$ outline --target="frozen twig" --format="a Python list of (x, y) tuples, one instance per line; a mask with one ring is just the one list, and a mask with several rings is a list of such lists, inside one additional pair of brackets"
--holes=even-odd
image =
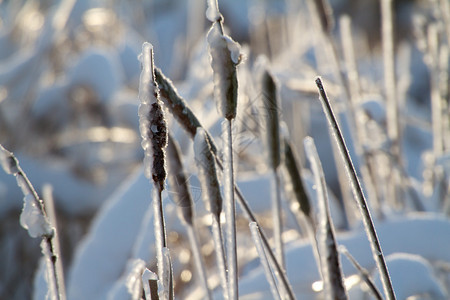
[(358, 178), (349, 154), (347, 147), (328, 98), (326, 94), (320, 78), (316, 78), (316, 84), (319, 90), (320, 97), (319, 97), (331, 131), (340, 152), (350, 183), (354, 197), (358, 204), (368, 238), (370, 243), (373, 256), (377, 265), (386, 298), (389, 300), (395, 299), (395, 296), (391, 281), (382, 250), (372, 219), (367, 203)]
[(321, 262), (321, 267), (325, 293), (325, 299), (348, 299), (343, 282), (343, 278), (334, 230), (330, 214), (328, 194), (322, 167), (313, 139), (307, 136), (304, 141), (305, 149), (314, 177), (317, 194), (319, 211), (318, 234), (318, 244)]
[(5, 172), (15, 176), (19, 187), (20, 187), (24, 196), (24, 206), (20, 218), (20, 223), (28, 232), (30, 236), (34, 238), (38, 237), (42, 238), (41, 246), (46, 262), (46, 270), (49, 280), (48, 284), (51, 298), (56, 300), (65, 299), (64, 289), (59, 285), (64, 275), (58, 272), (62, 271), (55, 263), (62, 258), (56, 255), (55, 248), (55, 234), (54, 229), (49, 221), (44, 207), (44, 203), (40, 199), (36, 191), (20, 166), (18, 161), (14, 154), (10, 152), (0, 145), (0, 162)]
[(260, 230), (258, 226), (255, 222), (250, 222), (249, 225), (251, 232), (253, 241), (257, 250), (262, 266), (263, 266), (267, 281), (269, 282), (272, 294), (274, 299), (281, 299), (280, 293), (279, 291), (272, 272), (270, 268), (270, 265), (264, 251), (264, 247), (261, 239)]

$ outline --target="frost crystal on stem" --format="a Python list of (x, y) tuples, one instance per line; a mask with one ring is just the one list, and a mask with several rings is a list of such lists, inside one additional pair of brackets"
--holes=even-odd
[(24, 198), (24, 204), (22, 212), (20, 216), (20, 222), (21, 226), (27, 230), (30, 236), (34, 238), (42, 236), (51, 236), (53, 231), (52, 227), (46, 218), (42, 213), (37, 205), (33, 195), (27, 194)]
[(142, 52), (139, 58), (141, 62), (142, 70), (140, 78), (139, 95), (140, 103), (138, 112), (139, 116), (140, 128), (142, 139), (142, 146), (145, 152), (144, 165), (146, 178), (152, 178), (161, 191), (164, 189), (164, 182), (166, 177), (165, 162), (165, 148), (167, 144), (167, 126), (159, 97), (159, 93), (154, 74), (153, 53), (153, 46), (149, 43), (145, 42), (142, 47)]
[(236, 114), (237, 99), (238, 87), (236, 67), (239, 63), (241, 59), (240, 50), (240, 46), (229, 37), (223, 34), (221, 24), (219, 21), (212, 24), (207, 36), (207, 40), (210, 48), (211, 64), (213, 70), (214, 86), (214, 95), (220, 114), (225, 118), (229, 120), (235, 118)]

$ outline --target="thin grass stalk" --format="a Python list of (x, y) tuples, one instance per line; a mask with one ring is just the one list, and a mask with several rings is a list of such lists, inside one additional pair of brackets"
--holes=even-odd
[(227, 167), (224, 170), (225, 184), (224, 188), (225, 196), (225, 209), (226, 223), (225, 223), (227, 235), (227, 249), (228, 280), (230, 291), (230, 299), (238, 299), (238, 273), (237, 254), (236, 231), (236, 219), (234, 191), (234, 181), (233, 158), (232, 135), (232, 120), (226, 120), (223, 124), (223, 130), (225, 133), (225, 141), (226, 149), (224, 159)]
[(238, 94), (237, 67), (241, 59), (239, 45), (228, 36), (224, 35), (223, 24), (223, 18), (219, 10), (217, 0), (208, 0), (207, 18), (213, 23), (207, 35), (207, 39), (211, 58), (211, 66), (213, 70), (214, 88), (214, 97), (216, 101), (217, 107), (224, 120), (222, 130), (224, 138), (224, 145), (225, 151), (224, 155), (225, 161), (224, 177), (225, 209), (226, 223), (225, 223), (228, 276), (229, 299), (238, 299), (238, 272), (237, 253), (235, 212), (236, 208), (234, 193), (234, 172), (233, 168), (232, 123), (236, 116)]
[(188, 239), (194, 256), (194, 262), (200, 283), (204, 291), (205, 299), (212, 299), (211, 291), (209, 290), (206, 278), (203, 259), (200, 250), (198, 238), (195, 231), (193, 219), (193, 203), (190, 191), (188, 185), (188, 180), (185, 175), (178, 144), (174, 138), (169, 134), (169, 138), (167, 150), (168, 160), (168, 169), (169, 167), (168, 178), (169, 184), (172, 189), (172, 198), (177, 206), (178, 214), (183, 224), (187, 226)]
[(163, 280), (168, 288), (166, 289), (165, 287), (164, 292), (165, 294), (163, 299), (174, 300), (174, 293), (173, 270), (171, 258), (169, 249), (167, 247), (163, 247), (163, 258), (166, 270), (168, 270), (166, 274), (164, 275), (166, 276)]
[(392, 144), (392, 151), (395, 157), (398, 157), (400, 153), (400, 145), (399, 138), (400, 134), (397, 95), (397, 89), (395, 73), (395, 63), (394, 40), (394, 27), (393, 4), (393, 0), (380, 0), (381, 8), (382, 36), (383, 61), (384, 75), (384, 84), (386, 97), (387, 129), (388, 136)]
[(343, 282), (343, 278), (339, 254), (337, 250), (337, 244), (334, 231), (334, 227), (331, 220), (327, 188), (322, 167), (313, 139), (310, 137), (305, 137), (304, 143), (306, 154), (310, 163), (315, 183), (319, 205), (318, 240), (318, 244), (321, 262), (322, 276), (324, 285), (325, 299), (348, 299)]
[(282, 237), (282, 225), (281, 200), (280, 181), (278, 171), (281, 161), (281, 154), (279, 120), (280, 108), (277, 87), (273, 76), (267, 71), (265, 71), (262, 78), (262, 93), (263, 107), (264, 111), (261, 118), (262, 128), (266, 131), (262, 134), (265, 140), (267, 155), (267, 161), (272, 173), (273, 188), (272, 205), (272, 219), (274, 230), (275, 254), (282, 268), (285, 268), (285, 264)]
[[(347, 73), (350, 96), (351, 109), (354, 115), (355, 137), (355, 148), (359, 158), (361, 173), (369, 195), (369, 199), (373, 199), (376, 208), (377, 216), (382, 217), (383, 215), (379, 198), (375, 185), (375, 181), (372, 177), (372, 172), (370, 172), (370, 165), (368, 164), (369, 156), (364, 149), (363, 142), (367, 134), (364, 129), (365, 125), (361, 119), (362, 113), (359, 103), (361, 100), (361, 94), (360, 77), (357, 68), (353, 38), (351, 27), (351, 18), (345, 15), (340, 18), (340, 21), (341, 38), (343, 46), (343, 52)], [(352, 209), (357, 207), (353, 205), (354, 201), (346, 204), (352, 205)]]
[(195, 267), (199, 277), (200, 283), (204, 291), (204, 299), (213, 299), (212, 297), (211, 290), (209, 289), (206, 277), (206, 272), (204, 266), (205, 266), (202, 255), (201, 256), (200, 246), (196, 232), (194, 226), (188, 226), (187, 229), (188, 237), (191, 247), (193, 254)]
[(47, 184), (43, 186), (43, 197), (44, 203), (48, 217), (50, 222), (53, 226), (54, 230), (54, 238), (52, 239), (53, 251), (55, 258), (56, 256), (55, 267), (55, 271), (56, 281), (58, 286), (57, 289), (59, 292), (60, 300), (66, 300), (66, 293), (64, 275), (59, 237), (59, 230), (58, 230), (56, 214), (54, 203), (53, 192), (53, 188)]
[[(162, 73), (160, 69), (155, 68), (155, 77), (161, 92), (162, 99), (166, 104), (166, 106), (177, 121), (193, 140), (199, 128), (205, 132), (219, 170), (223, 171), (224, 169), (222, 160), (218, 153), (216, 144), (212, 138), (199, 121), (184, 99), (180, 96), (172, 82)], [(295, 299), (295, 297), (286, 275), (284, 271), (278, 263), (272, 250), (270, 244), (266, 235), (262, 228), (260, 228), (262, 240), (267, 254), (274, 270), (274, 274), (286, 290), (290, 299)], [(238, 186), (235, 183), (234, 190), (239, 204), (245, 216), (249, 222), (255, 222), (259, 224), (256, 217)]]
[(269, 283), (273, 299), (277, 299), (281, 300), (282, 298), (279, 291), (274, 277), (272, 272), (270, 268), (270, 264), (265, 253), (263, 243), (261, 237), (260, 230), (256, 222), (250, 222), (249, 225), (253, 241), (255, 245), (257, 251), (266, 276), (266, 278)]
[(433, 151), (436, 158), (442, 155), (443, 151), (442, 113), (442, 108), (441, 97), (439, 89), (439, 43), (438, 30), (436, 24), (431, 24), (428, 28), (428, 34), (429, 56), (431, 59), (430, 67), (431, 100), (432, 120), (433, 142)]
[(445, 30), (447, 38), (447, 44), (450, 48), (450, 5), (449, 1), (445, 0), (440, 0), (440, 11), (442, 15), (443, 20), (445, 25)]
[[(59, 281), (58, 278), (63, 278), (63, 274), (60, 274), (56, 262), (60, 257), (56, 256), (54, 250), (55, 236), (54, 229), (49, 221), (43, 202), (39, 197), (35, 189), (20, 166), (18, 160), (14, 155), (14, 154), (6, 149), (0, 144), (0, 163), (6, 173), (15, 176), (17, 183), (21, 190), (24, 196), (24, 208), (28, 205), (34, 206), (33, 213), (38, 213), (37, 220), (32, 224), (28, 224), (28, 220), (23, 220), (21, 214), (21, 225), (28, 230), (29, 235), (34, 238), (39, 237), (42, 239), (41, 244), (41, 249), (46, 261), (48, 278), (49, 282), (48, 283), (51, 294), (50, 295), (51, 299), (61, 300), (65, 296), (60, 289)], [(33, 228), (27, 226), (29, 226), (35, 227)]]
[(170, 277), (170, 270), (167, 270), (164, 260), (164, 256), (163, 249), (167, 247), (167, 241), (165, 224), (163, 212), (162, 197), (166, 176), (166, 167), (165, 150), (168, 138), (166, 121), (159, 97), (159, 91), (155, 79), (153, 55), (153, 47), (150, 43), (144, 42), (142, 48), (142, 52), (139, 58), (141, 62), (142, 70), (140, 77), (139, 96), (140, 103), (138, 112), (142, 142), (141, 144), (145, 154), (144, 163), (144, 170), (145, 176), (153, 181), (153, 203), (154, 219), (155, 243), (158, 265), (158, 274), (164, 288), (164, 294), (170, 295), (172, 287), (169, 280), (165, 280)]
[(316, 84), (319, 90), (320, 97), (319, 97), (331, 131), (337, 145), (346, 169), (355, 200), (357, 201), (362, 217), (367, 236), (371, 246), (372, 253), (378, 269), (386, 298), (390, 300), (396, 299), (387, 267), (380, 243), (376, 232), (370, 212), (363, 192), (346, 145), (341, 131), (323, 86), (321, 79), (317, 77)]
[(367, 285), (373, 297), (378, 300), (382, 300), (383, 299), (379, 290), (378, 290), (370, 276), (369, 272), (359, 264), (356, 260), (348, 251), (345, 246), (341, 245), (340, 244), (338, 251), (344, 254), (347, 258), (353, 265), (358, 271), (361, 277)]
[(221, 230), (220, 217), (223, 202), (217, 175), (214, 156), (211, 149), (206, 133), (203, 129), (199, 128), (194, 139), (194, 146), (195, 158), (197, 163), (199, 179), (202, 187), (202, 198), (204, 202), (206, 210), (211, 214), (212, 220), (212, 231), (214, 243), (216, 251), (216, 258), (223, 291), (226, 299), (229, 299), (229, 294), (230, 290), (228, 286), (227, 274), (226, 273), (227, 267)]

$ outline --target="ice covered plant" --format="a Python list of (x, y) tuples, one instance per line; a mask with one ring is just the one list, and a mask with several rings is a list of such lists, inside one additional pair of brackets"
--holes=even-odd
[(56, 262), (62, 258), (57, 256), (55, 251), (54, 230), (50, 223), (45, 210), (44, 205), (33, 186), (20, 166), (16, 157), (9, 151), (0, 144), (0, 162), (5, 172), (15, 176), (18, 184), (24, 196), (24, 204), (22, 212), (20, 216), (20, 223), (28, 232), (31, 237), (35, 238), (39, 237), (42, 238), (41, 246), (42, 252), (45, 258), (48, 284), (48, 296), (52, 299), (62, 300), (66, 299), (66, 295), (64, 294), (60, 284), (63, 280), (63, 274), (58, 271), (62, 270), (58, 268)]
[(195, 159), (197, 163), (199, 179), (201, 184), (203, 201), (207, 210), (212, 215), (212, 232), (215, 246), (217, 263), (222, 286), (225, 297), (229, 300), (229, 293), (226, 269), (227, 271), (222, 235), (221, 231), (220, 216), (223, 201), (217, 176), (215, 161), (206, 133), (203, 129), (198, 128), (194, 140), (194, 147)]
[(234, 182), (232, 136), (232, 123), (236, 116), (237, 101), (238, 95), (237, 66), (241, 60), (240, 49), (239, 45), (228, 36), (224, 34), (222, 21), (223, 19), (218, 8), (217, 0), (209, 0), (206, 14), (212, 25), (207, 36), (211, 58), (211, 65), (213, 70), (214, 86), (214, 96), (219, 112), (224, 119), (223, 125), (224, 147), (224, 176), (225, 182), (224, 189), (225, 195), (226, 237), (227, 235), (226, 244), (228, 269), (228, 278), (230, 299), (237, 299), (238, 295), (238, 285), (237, 278), (238, 274), (236, 236), (235, 213)]
[(344, 286), (340, 260), (334, 231), (334, 227), (331, 220), (328, 195), (325, 178), (318, 154), (312, 138), (308, 137), (304, 139), (305, 151), (310, 163), (315, 183), (317, 194), (319, 213), (318, 230), (317, 234), (318, 236), (317, 240), (320, 256), (320, 262), (322, 278), (324, 283), (325, 299), (347, 299), (347, 295)]
[[(161, 97), (169, 110), (179, 124), (189, 135), (193, 140), (198, 130), (203, 130), (206, 135), (212, 152), (218, 168), (223, 171), (224, 169), (221, 157), (218, 155), (217, 148), (213, 140), (183, 98), (179, 94), (176, 89), (171, 80), (164, 76), (160, 69), (155, 68), (155, 72), (156, 80), (160, 89)], [(262, 228), (259, 227), (260, 234), (262, 242), (269, 260), (273, 268), (275, 276), (285, 290), (288, 291), (290, 298), (294, 298), (293, 293), (288, 281), (285, 273), (276, 259), (275, 255)], [(241, 208), (243, 211), (245, 217), (251, 222), (258, 222), (247, 201), (238, 186), (234, 184), (234, 190)]]
[(186, 225), (187, 227), (188, 238), (193, 252), (195, 266), (198, 274), (200, 283), (204, 291), (204, 294), (207, 299), (212, 299), (211, 293), (208, 287), (204, 267), (202, 256), (200, 251), (200, 247), (194, 226), (193, 217), (193, 203), (189, 187), (188, 180), (185, 175), (178, 144), (174, 138), (169, 133), (168, 147), (167, 145), (168, 168), (168, 180), (172, 190), (171, 197), (177, 205), (178, 213), (182, 223)]
[(165, 294), (169, 296), (171, 288), (169, 282), (171, 281), (169, 272), (166, 268), (163, 255), (163, 248), (167, 247), (164, 217), (162, 203), (162, 194), (166, 177), (165, 158), (165, 150), (167, 143), (167, 126), (159, 97), (159, 93), (154, 74), (153, 53), (153, 46), (149, 43), (145, 42), (142, 47), (142, 52), (139, 57), (142, 69), (140, 77), (139, 94), (140, 105), (139, 106), (139, 125), (142, 138), (142, 147), (145, 153), (144, 164), (144, 170), (146, 177), (153, 180), (154, 187), (153, 192), (154, 224), (156, 243), (156, 250), (158, 265), (158, 274), (163, 283)]
[(280, 119), (279, 121), (280, 108), (276, 84), (272, 75), (266, 70), (262, 77), (262, 92), (263, 110), (261, 121), (262, 125), (261, 128), (266, 131), (262, 135), (265, 140), (268, 164), (273, 174), (274, 188), (272, 189), (274, 192), (274, 196), (272, 196), (272, 215), (274, 230), (275, 249), (277, 258), (282, 267), (285, 265), (284, 260), (282, 236), (281, 196), (279, 172), (279, 167), (281, 162), (280, 131)]
[(395, 296), (391, 281), (379, 240), (376, 232), (368, 206), (358, 178), (342, 134), (320, 78), (316, 78), (316, 82), (319, 92), (319, 98), (321, 102), (323, 110), (328, 122), (331, 131), (345, 166), (353, 194), (359, 208), (367, 235), (369, 240), (373, 256), (378, 268), (385, 295), (388, 300), (395, 299)]

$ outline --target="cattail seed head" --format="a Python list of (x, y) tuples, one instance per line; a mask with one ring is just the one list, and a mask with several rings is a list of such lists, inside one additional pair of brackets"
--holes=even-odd
[(180, 152), (178, 144), (174, 139), (169, 133), (168, 147), (167, 145), (168, 169), (169, 169), (168, 178), (169, 184), (172, 190), (171, 195), (173, 200), (177, 206), (181, 220), (186, 224), (192, 225), (193, 213), (192, 209), (193, 205), (191, 194), (189, 190), (188, 183), (188, 179), (186, 178), (180, 156)]
[(203, 129), (199, 128), (194, 140), (194, 147), (195, 157), (198, 168), (198, 173), (202, 189), (202, 196), (206, 209), (216, 217), (218, 218), (222, 210), (222, 197), (220, 191), (220, 187), (217, 174), (214, 157), (212, 153), (206, 132)]
[(167, 126), (159, 97), (159, 91), (155, 80), (153, 58), (153, 46), (148, 43), (144, 43), (142, 47), (142, 52), (139, 58), (141, 62), (142, 70), (140, 78), (139, 94), (139, 98), (141, 102), (138, 110), (141, 136), (143, 140), (141, 144), (144, 150), (145, 154), (144, 162), (145, 174), (147, 178), (151, 177), (160, 190), (164, 190), (164, 182), (166, 177), (165, 162), (165, 148), (167, 144)]
[(236, 114), (238, 91), (237, 71), (236, 66), (241, 62), (240, 46), (228, 36), (223, 34), (222, 31), (220, 22), (214, 22), (208, 32), (207, 39), (209, 46), (211, 58), (211, 65), (213, 70), (214, 86), (214, 94), (219, 112), (223, 117), (229, 120), (234, 119)]
[(262, 80), (262, 89), (263, 111), (262, 113), (263, 117), (261, 121), (266, 132), (264, 133), (268, 155), (268, 160), (271, 168), (275, 170), (280, 165), (281, 159), (281, 148), (279, 119), (280, 109), (279, 100), (276, 83), (272, 75), (267, 71), (265, 71)]

